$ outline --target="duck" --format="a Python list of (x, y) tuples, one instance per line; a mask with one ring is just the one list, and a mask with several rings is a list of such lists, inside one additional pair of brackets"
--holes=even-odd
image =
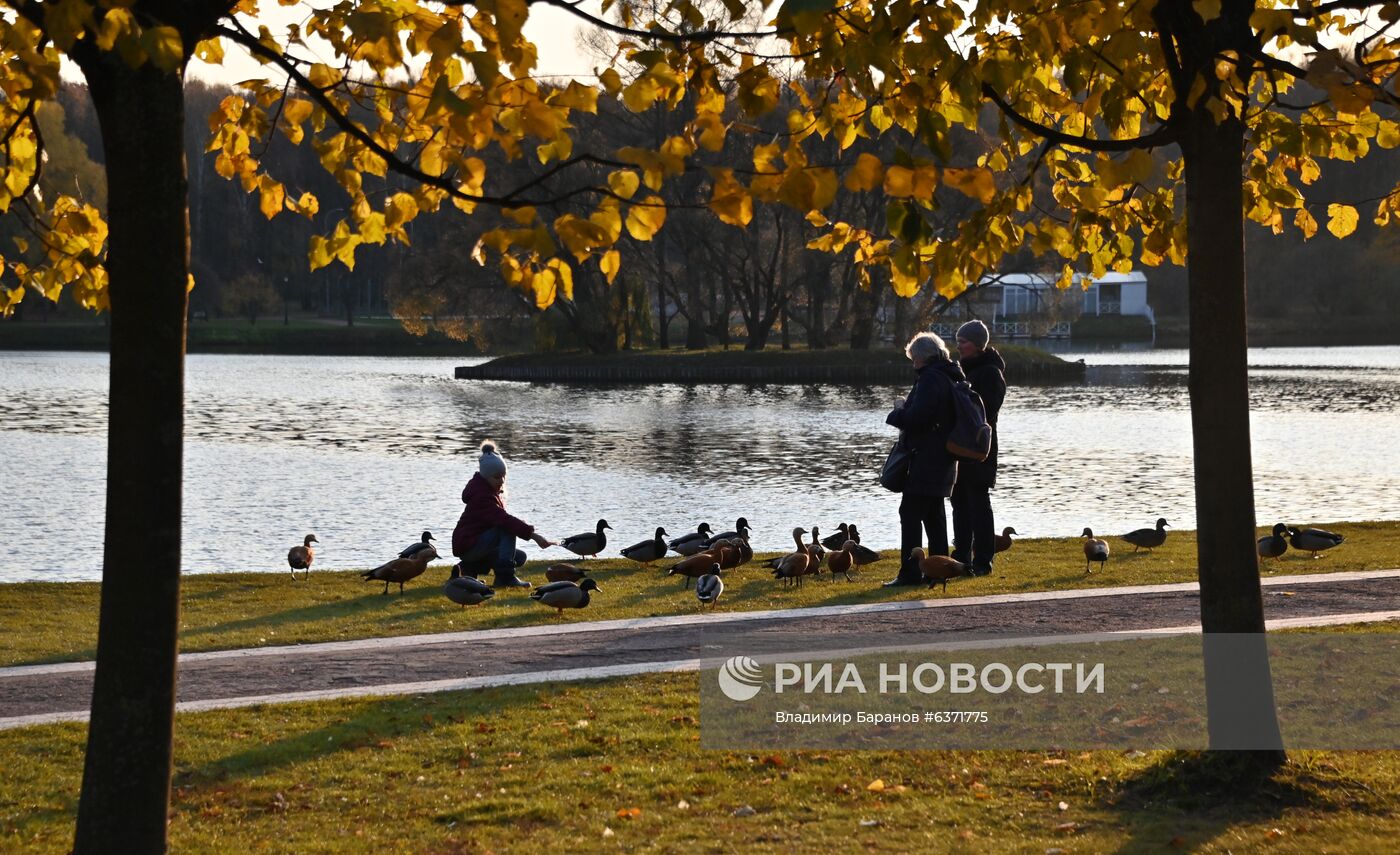
[(916, 562), (930, 589), (941, 582), (945, 594), (948, 581), (952, 578), (973, 576), (971, 566), (947, 556), (937, 555), (926, 555), (923, 549), (916, 547), (910, 554), (910, 560)]
[(430, 531), (425, 530), (422, 533), (420, 542), (416, 542), (405, 548), (400, 552), (398, 557), (403, 558), (410, 558), (420, 550), (429, 546), (434, 539)]
[(564, 538), (560, 545), (583, 558), (595, 556), (602, 552), (606, 546), (607, 538), (603, 531), (612, 529), (604, 519), (599, 519), (595, 531), (571, 536)]
[(853, 523), (848, 526), (848, 538), (859, 544), (862, 542), (856, 524)]
[(288, 551), (287, 560), (294, 580), (296, 579), (295, 570), (305, 570), (304, 578), (309, 579), (309, 572), (314, 559), (314, 551), (310, 544), (319, 542), (315, 534), (306, 534), (302, 545), (293, 547)]
[(545, 575), (548, 582), (565, 581), (578, 582), (586, 577), (586, 570), (567, 563), (555, 563), (546, 568)]
[(448, 599), (465, 607), (469, 605), (479, 605), (495, 596), (495, 591), (487, 584), (471, 576), (460, 576), (447, 580), (442, 591)]
[(1145, 548), (1150, 551), (1164, 544), (1167, 534), (1165, 530), (1168, 524), (1165, 518), (1158, 518), (1155, 528), (1145, 528), (1132, 531), (1122, 536), (1123, 540), (1135, 547), (1135, 553), (1141, 548)]
[(671, 541), (668, 545), (671, 550), (683, 556), (691, 556), (703, 550), (706, 542), (713, 530), (707, 522), (701, 522), (695, 532), (688, 533)]
[(858, 546), (853, 540), (846, 540), (840, 548), (827, 554), (827, 565), (833, 582), (838, 573), (843, 575), (847, 581), (851, 581), (850, 571), (855, 565), (853, 550)]
[(814, 525), (811, 531), (811, 540), (807, 547), (808, 554), (812, 556), (819, 570), (826, 553), (819, 541), (819, 527)]
[(419, 549), (412, 558), (396, 558), (362, 574), (365, 580), (384, 581), (385, 587), (381, 594), (387, 594), (390, 583), (398, 583), (402, 596), (405, 582), (425, 573), (428, 562), (438, 557), (436, 550), (431, 545), (426, 549)]
[(668, 547), (665, 537), (667, 533), (664, 527), (658, 527), (653, 538), (639, 542), (621, 550), (621, 556), (644, 565), (647, 565), (664, 557), (667, 551)]
[(712, 535), (705, 543), (703, 547), (707, 548), (716, 541), (721, 540), (726, 540), (738, 537), (742, 537), (747, 538), (748, 532), (751, 528), (746, 518), (741, 516), (737, 518), (735, 531), (727, 531)]
[(590, 603), (590, 592), (602, 592), (592, 578), (585, 578), (579, 583), (568, 581), (553, 582), (537, 588), (530, 593), (529, 597), (542, 604), (556, 609), (561, 617), (565, 608), (579, 609), (586, 608)]
[(849, 534), (850, 526), (843, 522), (837, 526), (837, 532), (824, 538), (821, 542), (823, 546), (829, 550), (838, 550), (842, 549), (845, 542), (850, 539)]
[(1320, 529), (1304, 527), (1305, 528), (1289, 528), (1290, 544), (1294, 549), (1311, 552), (1311, 557), (1315, 558), (1322, 552), (1340, 545), (1345, 540), (1344, 536)]
[(879, 552), (868, 547), (861, 545), (851, 537), (851, 542), (856, 544), (851, 551), (854, 563), (857, 568), (872, 564), (880, 560), (881, 556)]
[(791, 584), (793, 580), (797, 580), (797, 584), (801, 585), (801, 577), (807, 574), (809, 564), (814, 560), (801, 538), (808, 532), (800, 527), (792, 531), (796, 547), (796, 551), (780, 557), (772, 562), (774, 579), (783, 579), (785, 584)]
[(1000, 535), (994, 536), (995, 553), (1000, 553), (1009, 550), (1013, 543), (1011, 536), (1019, 533), (1012, 527), (1005, 527)]
[(684, 559), (668, 569), (667, 576), (679, 575), (683, 577), (683, 588), (689, 588), (690, 580), (711, 573), (719, 574), (722, 569), (714, 555), (708, 552), (702, 552)]
[(716, 605), (724, 589), (723, 579), (717, 574), (710, 573), (700, 577), (696, 583), (696, 595), (701, 605), (710, 604), (713, 609)]
[(745, 534), (736, 540), (731, 542), (735, 543), (740, 553), (740, 559), (737, 566), (741, 566), (752, 561), (754, 556), (753, 550), (746, 536), (747, 528)]
[(727, 570), (738, 566), (743, 562), (742, 551), (740, 545), (743, 541), (737, 537), (731, 540), (718, 542), (707, 552), (715, 557), (722, 569)]
[(1262, 558), (1270, 558), (1279, 559), (1287, 551), (1289, 544), (1286, 535), (1289, 531), (1287, 524), (1279, 523), (1273, 527), (1272, 534), (1257, 539), (1257, 553)]
[(1101, 539), (1095, 537), (1091, 528), (1085, 527), (1081, 535), (1085, 540), (1083, 544), (1083, 549), (1086, 560), (1086, 575), (1091, 572), (1090, 564), (1095, 561), (1099, 562), (1102, 571), (1110, 555), (1110, 549), (1108, 543)]

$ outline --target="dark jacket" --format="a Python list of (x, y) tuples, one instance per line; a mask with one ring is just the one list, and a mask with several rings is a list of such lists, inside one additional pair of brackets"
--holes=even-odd
[(946, 497), (951, 495), (957, 473), (957, 461), (947, 453), (946, 444), (954, 416), (952, 397), (952, 383), (964, 379), (963, 373), (955, 362), (935, 361), (919, 369), (917, 378), (903, 408), (892, 411), (887, 417), (886, 423), (902, 430), (905, 444), (914, 451), (914, 457), (905, 493), (920, 496)]
[(519, 538), (526, 538), (534, 535), (534, 527), (506, 512), (502, 495), (477, 472), (469, 481), (463, 490), (462, 499), (466, 506), (453, 532), (452, 546), (454, 557), (466, 556), (482, 533), (494, 528), (502, 528)]
[(960, 461), (958, 478), (970, 486), (989, 488), (995, 485), (997, 471), (999, 432), (996, 428), (1000, 409), (1004, 401), (1007, 388), (1004, 374), (1006, 366), (1004, 359), (994, 347), (988, 347), (978, 354), (961, 362), (961, 366), (973, 389), (981, 397), (986, 413), (987, 420), (993, 431), (991, 451), (986, 461), (978, 462)]

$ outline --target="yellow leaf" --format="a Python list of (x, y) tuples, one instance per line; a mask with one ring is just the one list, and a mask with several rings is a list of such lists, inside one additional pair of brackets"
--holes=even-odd
[(855, 192), (872, 190), (881, 185), (884, 177), (884, 167), (880, 159), (874, 155), (867, 153), (862, 153), (846, 176), (845, 185), (848, 190)]
[(664, 201), (658, 196), (652, 196), (648, 197), (643, 203), (633, 205), (629, 208), (626, 220), (626, 226), (629, 234), (635, 239), (641, 241), (649, 241), (665, 222), (666, 212)]
[(631, 199), (638, 188), (640, 180), (635, 172), (628, 170), (620, 170), (610, 174), (608, 178), (609, 187), (617, 195), (625, 199)]
[(601, 73), (599, 78), (605, 89), (611, 95), (616, 95), (618, 91), (622, 88), (622, 82), (619, 74), (614, 68), (608, 68)]
[(184, 61), (182, 41), (178, 30), (170, 26), (156, 26), (143, 31), (140, 38), (141, 45), (147, 53), (152, 63), (163, 71), (172, 71), (180, 67)]
[(1359, 222), (1359, 214), (1353, 206), (1337, 203), (1331, 203), (1328, 208), (1329, 221), (1327, 228), (1337, 239), (1345, 238), (1354, 232)]
[(310, 219), (318, 213), (319, 209), (319, 202), (317, 197), (308, 191), (303, 193), (296, 203), (294, 208), (295, 212)]
[(599, 260), (599, 267), (609, 285), (613, 283), (620, 269), (620, 254), (616, 249), (608, 251), (601, 256)]
[(876, 779), (867, 786), (867, 790), (871, 792), (883, 792), (885, 788), (885, 784), (883, 779)]
[(976, 198), (984, 204), (989, 203), (995, 195), (996, 190), (993, 173), (987, 168), (972, 168), (968, 169), (948, 168), (943, 171), (943, 181), (945, 185), (952, 187), (971, 197)]
[(283, 208), (285, 200), (285, 191), (283, 185), (268, 176), (264, 175), (259, 177), (258, 184), (260, 195), (259, 207), (262, 213), (269, 220), (276, 216)]
[(1220, 17), (1222, 4), (1221, 0), (1193, 0), (1192, 6), (1206, 23)]
[(884, 191), (886, 195), (897, 198), (903, 198), (913, 195), (914, 185), (914, 171), (902, 166), (891, 166), (884, 172)]
[(732, 169), (716, 168), (711, 171), (714, 180), (712, 196), (708, 206), (722, 222), (739, 227), (747, 226), (752, 219), (753, 213), (752, 199), (745, 187), (734, 177)]

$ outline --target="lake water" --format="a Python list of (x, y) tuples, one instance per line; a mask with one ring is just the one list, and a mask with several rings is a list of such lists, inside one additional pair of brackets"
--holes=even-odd
[[(608, 388), (453, 380), (452, 369), (466, 359), (194, 355), (189, 357), (184, 556), (188, 572), (285, 571), (285, 551), (309, 531), (319, 536), (318, 568), (368, 567), (388, 559), (427, 527), (442, 537), (444, 555), (480, 439), (495, 438), (510, 462), (509, 508), (555, 539), (592, 528), (598, 516), (608, 518), (617, 548), (649, 536), (658, 524), (677, 535), (703, 521), (728, 528), (739, 514), (749, 518), (760, 551), (785, 547), (792, 527), (857, 522), (870, 545), (897, 546), (897, 496), (881, 490), (874, 476), (894, 436), (882, 421), (892, 398), (906, 388), (682, 386)], [(1185, 351), (1066, 353), (1090, 365), (1085, 383), (1012, 389), (1001, 418), (1002, 471), (994, 499), (999, 521), (1026, 536), (1077, 535), (1086, 524), (1103, 533), (1121, 533), (1164, 516), (1179, 529), (1195, 527)], [(1400, 347), (1251, 350), (1251, 390), (1257, 506), (1260, 523), (1400, 518)], [(91, 580), (100, 578), (104, 490), (107, 356), (87, 353), (0, 352), (0, 580)], [(566, 557), (557, 547), (541, 557)]]

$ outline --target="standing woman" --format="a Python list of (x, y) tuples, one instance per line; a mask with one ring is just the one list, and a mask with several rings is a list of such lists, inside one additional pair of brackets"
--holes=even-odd
[(466, 506), (454, 530), (452, 539), (453, 553), (465, 565), (487, 562), (496, 575), (491, 587), (508, 587), (529, 588), (531, 584), (518, 578), (515, 570), (525, 562), (525, 553), (516, 548), (517, 538), (530, 538), (541, 548), (547, 548), (555, 544), (536, 532), (533, 526), (509, 514), (505, 509), (504, 490), (507, 468), (494, 443), (487, 441), (480, 446), (479, 468), (466, 485), (461, 496)]
[(973, 389), (982, 399), (988, 424), (993, 428), (991, 450), (986, 462), (960, 460), (957, 481), (952, 496), (952, 513), (954, 537), (953, 558), (971, 565), (974, 575), (990, 575), (995, 551), (995, 525), (989, 492), (996, 482), (998, 445), (997, 418), (1005, 397), (1007, 387), (1004, 375), (1006, 364), (996, 349), (989, 346), (989, 330), (981, 320), (972, 320), (963, 324), (956, 333), (959, 362)]
[(952, 383), (964, 379), (961, 369), (952, 361), (942, 339), (934, 333), (924, 332), (914, 336), (906, 347), (906, 354), (911, 360), (918, 377), (908, 398), (898, 398), (886, 422), (900, 430), (906, 447), (914, 454), (900, 507), (901, 535), (901, 562), (898, 576), (884, 585), (888, 587), (922, 584), (922, 573), (909, 556), (913, 549), (924, 547), (923, 536), (927, 534), (929, 555), (948, 555), (948, 543), (944, 499), (952, 495), (958, 464), (947, 452), (946, 444), (953, 420)]

